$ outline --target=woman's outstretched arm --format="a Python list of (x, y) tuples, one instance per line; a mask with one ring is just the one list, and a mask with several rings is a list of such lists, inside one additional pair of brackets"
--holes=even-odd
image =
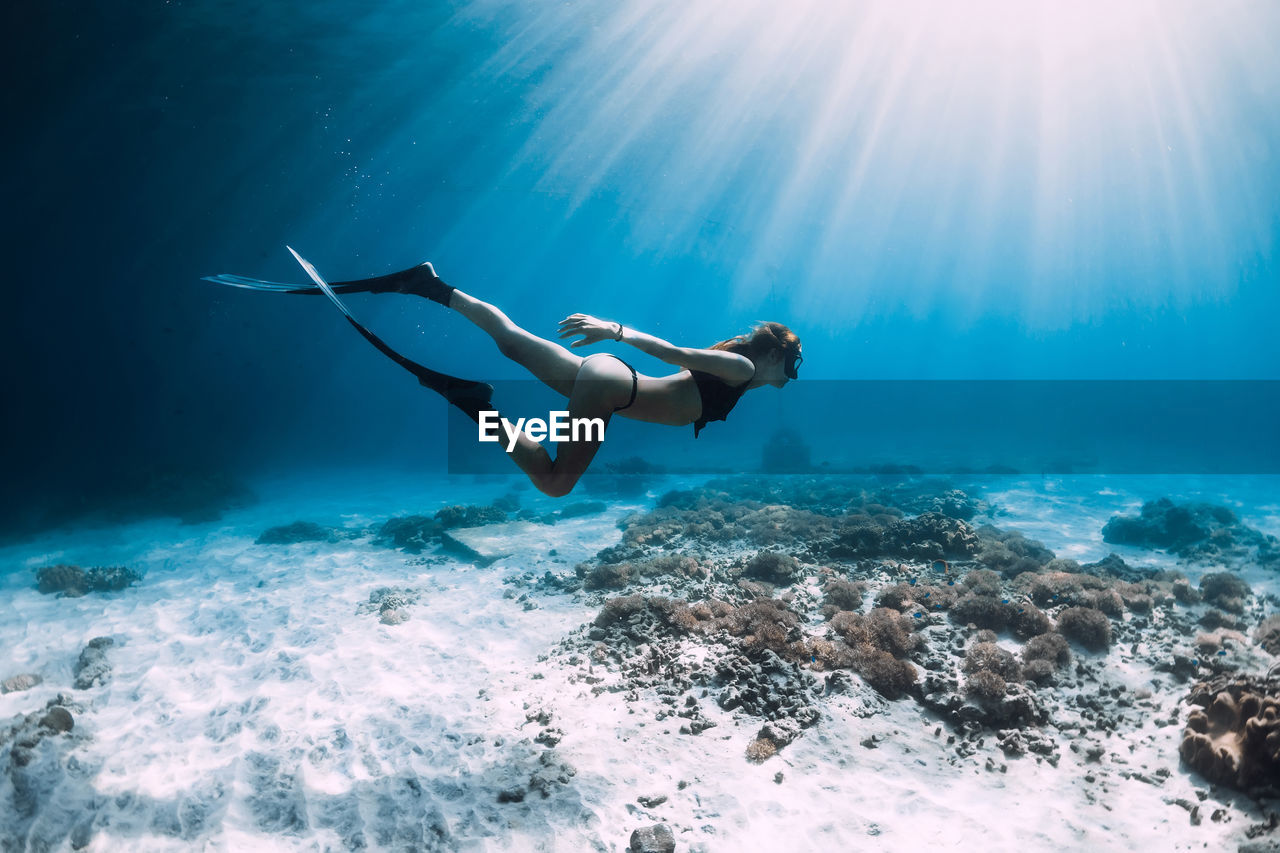
[(682, 347), (614, 321), (607, 321), (585, 314), (573, 314), (561, 321), (559, 337), (563, 339), (581, 335), (581, 339), (570, 343), (572, 349), (607, 340), (622, 341), (666, 363), (689, 369), (710, 373), (732, 383), (745, 382), (753, 376), (754, 368), (752, 362), (744, 356), (727, 351)]

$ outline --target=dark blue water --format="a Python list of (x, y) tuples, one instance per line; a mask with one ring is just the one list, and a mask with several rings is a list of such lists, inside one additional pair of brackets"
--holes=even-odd
[[(7, 6), (4, 169), (6, 292), (11, 301), (4, 352), (6, 496), (32, 507), (49, 500), (90, 504), (163, 471), (222, 471), (248, 478), (262, 471), (353, 464), (444, 470), (445, 406), (363, 343), (322, 300), (223, 290), (198, 278), (218, 271), (299, 281), (284, 244), (293, 245), (332, 280), (382, 273), (431, 259), (447, 281), (503, 307), (517, 322), (548, 336), (566, 313), (596, 313), (686, 345), (708, 345), (765, 318), (786, 321), (805, 339), (804, 380), (1254, 380), (1279, 378), (1280, 62), (1273, 51), (1280, 10), (1266, 1), (1029, 13), (1020, 5), (951, 18), (925, 7), (684, 3), (655, 11), (635, 4), (399, 3), (53, 3)], [(759, 443), (774, 428), (893, 419), (854, 394), (760, 390), (755, 414), (692, 435), (629, 429), (618, 454), (692, 454)], [(477, 330), (428, 302), (389, 296), (352, 298), (356, 314), (410, 356), (442, 369), (494, 380), (521, 376)], [(951, 408), (950, 434), (979, 443), (990, 427)], [(817, 456), (833, 456), (839, 436), (813, 434)], [(1263, 431), (1248, 434), (1262, 459), (1274, 452)], [(643, 355), (620, 350), (648, 373), (665, 369)]]

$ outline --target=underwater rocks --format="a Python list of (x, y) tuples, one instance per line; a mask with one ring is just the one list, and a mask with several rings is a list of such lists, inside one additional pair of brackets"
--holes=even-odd
[(1213, 560), (1222, 561), (1252, 559), (1265, 565), (1280, 563), (1280, 540), (1241, 523), (1233, 511), (1226, 507), (1201, 503), (1189, 504), (1176, 504), (1167, 497), (1143, 504), (1138, 516), (1113, 516), (1102, 529), (1104, 541), (1113, 543), (1168, 551), (1188, 560)]
[(448, 529), (466, 527), (473, 527), (507, 521), (508, 513), (503, 509), (496, 506), (451, 505), (443, 508), (435, 513), (434, 518), (439, 524), (442, 529)]
[(1058, 614), (1057, 625), (1059, 633), (1090, 651), (1101, 652), (1110, 647), (1112, 640), (1111, 622), (1107, 615), (1099, 610), (1086, 607), (1067, 607)]
[(373, 531), (373, 544), (380, 547), (401, 549), (407, 552), (417, 554), (442, 542), (447, 530), (482, 526), (506, 522), (510, 516), (507, 507), (515, 508), (516, 504), (508, 498), (503, 497), (488, 506), (464, 505), (450, 505), (439, 510), (433, 516), (415, 515), (400, 516), (388, 520)]
[(1039, 542), (1027, 538), (1017, 531), (1002, 531), (990, 525), (983, 525), (976, 530), (981, 541), (976, 558), (986, 567), (1006, 577), (1012, 577), (1024, 572), (1036, 572), (1046, 567), (1054, 558), (1054, 554)]
[(927, 512), (915, 517), (890, 520), (861, 514), (848, 516), (840, 521), (829, 541), (815, 541), (809, 550), (816, 556), (831, 559), (852, 559), (883, 558), (928, 560), (939, 559), (961, 559), (975, 555), (980, 545), (978, 534), (968, 523), (934, 512)]
[[(799, 654), (797, 617), (779, 602), (761, 599), (739, 608), (718, 601), (689, 604), (683, 600), (637, 595), (609, 599), (584, 638), (592, 646), (569, 642), (566, 650), (586, 651), (595, 663), (615, 662), (624, 679), (617, 688), (636, 696), (640, 690), (653, 690), (666, 706), (657, 719), (673, 716), (684, 720), (680, 733), (696, 735), (714, 726), (690, 691), (697, 687), (713, 696), (720, 708), (778, 724), (774, 732), (791, 732), (793, 737), (775, 738), (776, 751), (820, 718), (815, 703), (815, 680), (798, 662), (774, 651), (781, 648), (788, 656)], [(682, 653), (689, 644), (704, 645), (709, 653), (694, 665), (683, 660)]]
[(565, 506), (554, 513), (554, 519), (563, 520), (602, 513), (607, 509), (607, 504), (601, 501), (580, 501)]
[(1244, 612), (1245, 601), (1252, 596), (1252, 590), (1248, 583), (1239, 577), (1228, 572), (1208, 573), (1200, 581), (1200, 595), (1205, 602), (1233, 614), (1240, 614)]
[(417, 554), (439, 543), (443, 526), (434, 518), (418, 515), (409, 515), (390, 519), (384, 523), (375, 531), (373, 543), (380, 547), (401, 549), (407, 552)]
[(638, 828), (631, 835), (629, 841), (629, 853), (674, 853), (675, 847), (675, 838), (669, 827), (664, 824), (656, 824), (651, 826)]
[(24, 691), (39, 685), (43, 680), (41, 676), (37, 674), (19, 674), (0, 682), (0, 693), (5, 694)]
[(668, 493), (660, 501), (660, 505), (674, 505), (688, 508), (696, 501), (734, 500), (762, 505), (778, 505), (826, 516), (857, 515), (892, 518), (934, 512), (967, 522), (980, 514), (988, 514), (992, 511), (987, 503), (943, 481), (931, 478), (909, 479), (886, 485), (882, 477), (821, 475), (808, 477), (744, 476), (712, 479), (701, 488)]
[[(767, 480), (740, 479), (713, 481), (703, 488), (666, 493), (652, 510), (626, 517), (620, 525), (624, 531), (622, 548), (677, 547), (687, 541), (725, 543), (740, 541), (762, 546), (797, 546), (815, 560), (890, 557), (904, 559), (957, 559), (974, 555), (980, 546), (975, 531), (966, 522), (931, 509), (907, 519), (901, 510), (870, 501), (867, 491), (813, 480), (799, 485), (775, 478)], [(966, 497), (960, 492), (923, 505), (957, 508)], [(800, 490), (800, 500), (788, 501), (788, 495)]]
[(407, 608), (417, 602), (421, 595), (420, 591), (409, 588), (381, 587), (370, 593), (368, 600), (358, 605), (356, 611), (358, 615), (377, 613), (382, 624), (387, 625), (401, 624), (409, 620), (410, 616)]
[(708, 569), (697, 559), (686, 555), (664, 554), (654, 558), (629, 562), (603, 562), (593, 567), (581, 563), (576, 569), (577, 575), (583, 582), (583, 587), (588, 590), (621, 589), (635, 583), (649, 582), (662, 579), (671, 579), (678, 582), (690, 579), (703, 579), (709, 575)]
[(1255, 631), (1254, 636), (1257, 643), (1269, 653), (1273, 655), (1280, 655), (1280, 614), (1273, 614), (1262, 621)]
[(85, 690), (106, 684), (109, 679), (112, 668), (106, 656), (106, 650), (115, 645), (114, 640), (109, 637), (98, 637), (89, 641), (81, 653), (73, 669), (74, 681), (73, 685), (76, 689)]
[(60, 564), (38, 569), (36, 573), (37, 589), (44, 594), (59, 594), (65, 597), (79, 597), (91, 592), (118, 592), (141, 580), (141, 574), (125, 567), (96, 567), (86, 570), (74, 565)]
[(312, 522), (302, 521), (296, 521), (291, 524), (273, 527), (266, 530), (255, 540), (255, 544), (283, 545), (317, 541), (322, 542), (335, 542), (342, 538), (342, 532), (336, 528), (324, 526)]
[[(80, 767), (75, 758), (66, 756), (70, 747), (85, 737), (75, 733), (75, 716), (84, 709), (68, 697), (60, 694), (49, 701), (42, 710), (15, 717), (0, 727), (0, 846), (4, 849), (57, 849), (70, 838), (72, 849), (84, 848), (91, 834), (83, 823), (82, 808), (91, 802), (91, 789), (80, 777)], [(25, 839), (16, 848), (7, 843), (12, 839)]]
[(1187, 700), (1201, 707), (1190, 713), (1180, 748), (1180, 755), (1194, 770), (1211, 782), (1226, 785), (1256, 798), (1280, 796), (1280, 697), (1274, 685), (1253, 677), (1221, 675), (1192, 687)]
[(793, 556), (773, 551), (761, 551), (748, 561), (744, 573), (745, 577), (780, 586), (790, 585), (801, 576), (800, 563)]

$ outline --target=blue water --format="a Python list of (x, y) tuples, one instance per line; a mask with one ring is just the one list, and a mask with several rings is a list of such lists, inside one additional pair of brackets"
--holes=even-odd
[[(323, 301), (218, 289), (198, 277), (223, 272), (298, 281), (286, 242), (335, 280), (377, 274), (431, 259), (445, 280), (499, 305), (520, 324), (549, 336), (566, 313), (592, 312), (686, 345), (708, 345), (765, 318), (788, 322), (805, 340), (804, 380), (1279, 379), (1280, 63), (1274, 51), (1280, 8), (1267, 2), (1100, 5), (982, 3), (969, 13), (943, 13), (929, 4), (721, 3), (249, 3), (49, 4), (8, 8), (6, 114), (3, 236), (11, 318), (4, 344), (6, 496), (31, 506), (50, 498), (93, 504), (144, 470), (221, 471), (240, 476), (361, 464), (443, 471), (445, 406), (365, 345)], [(352, 310), (396, 346), (437, 368), (495, 380), (521, 377), (477, 330), (433, 305), (402, 297), (353, 297)], [(755, 415), (712, 426), (694, 446), (690, 429), (654, 438), (663, 453), (697, 455), (785, 425), (805, 429), (818, 409), (829, 422), (892, 418), (849, 395), (762, 391)], [(653, 455), (654, 428), (636, 428), (625, 439), (627, 454)], [(647, 373), (665, 369), (637, 352), (619, 350)], [(813, 436), (818, 456), (840, 457), (826, 434)]]

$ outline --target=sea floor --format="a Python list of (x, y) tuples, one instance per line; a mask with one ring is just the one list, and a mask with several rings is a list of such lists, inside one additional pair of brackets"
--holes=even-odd
[[(542, 581), (573, 578), (575, 567), (621, 541), (620, 519), (652, 508), (667, 489), (697, 487), (697, 480), (661, 480), (645, 495), (613, 499), (551, 524), (526, 521), (479, 527), (468, 540), (482, 555), (432, 546), (416, 554), (374, 543), (370, 536), (275, 545), (254, 543), (266, 529), (300, 520), (356, 531), (397, 516), (432, 513), (449, 504), (488, 505), (519, 485), (508, 479), (421, 478), (344, 472), (253, 484), (259, 500), (214, 522), (190, 525), (164, 520), (51, 533), (0, 549), (0, 680), (29, 672), (40, 684), (0, 695), (0, 732), (8, 729), (0, 788), (0, 850), (341, 850), (346, 849), (623, 851), (635, 829), (661, 823), (671, 828), (680, 851), (975, 850), (1224, 850), (1258, 835), (1275, 807), (1210, 784), (1179, 763), (1188, 687), (1157, 668), (1180, 638), (1158, 630), (1098, 653), (1074, 650), (1100, 696), (1122, 685), (1121, 726), (1092, 733), (1067, 709), (1055, 716), (1055, 750), (1011, 755), (995, 736), (959, 737), (951, 724), (909, 697), (889, 701), (861, 683), (832, 692), (813, 674), (818, 720), (776, 755), (758, 763), (745, 756), (763, 721), (718, 705), (714, 691), (694, 685), (675, 692), (626, 683), (626, 666), (591, 655), (587, 631), (611, 594)], [(1228, 569), (1249, 581), (1259, 602), (1278, 592), (1275, 575), (1256, 566), (1191, 564), (1165, 552), (1103, 543), (1105, 521), (1161, 496), (1230, 506), (1253, 529), (1280, 536), (1278, 478), (1079, 477), (983, 480), (990, 524), (1039, 540), (1059, 556), (1090, 563), (1114, 553), (1141, 567), (1182, 570), (1195, 585), (1204, 573)], [(126, 590), (67, 597), (37, 591), (36, 569), (61, 564), (131, 567), (144, 577)], [(23, 715), (43, 714), (51, 702), (70, 709), (75, 727), (64, 733), (23, 734)], [(84, 690), (75, 688), (82, 651), (98, 636), (113, 641), (96, 654), (109, 670)], [(570, 504), (518, 490), (525, 515), (544, 517)], [(1273, 660), (1263, 650), (1236, 645), (1240, 668), (1262, 674)], [(675, 709), (696, 706), (708, 729), (689, 735)], [(680, 645), (689, 667), (717, 651), (714, 643)]]

